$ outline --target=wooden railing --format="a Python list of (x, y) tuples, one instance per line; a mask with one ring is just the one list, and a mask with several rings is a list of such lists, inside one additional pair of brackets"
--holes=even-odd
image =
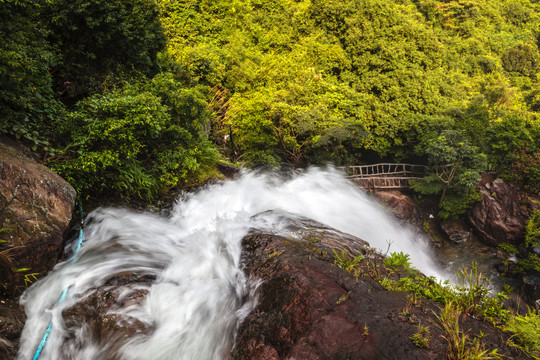
[(422, 165), (395, 163), (380, 163), (378, 164), (342, 167), (338, 168), (347, 173), (347, 177), (362, 187), (370, 189), (400, 189), (409, 187), (409, 180), (414, 179), (423, 178), (427, 172), (427, 167)]

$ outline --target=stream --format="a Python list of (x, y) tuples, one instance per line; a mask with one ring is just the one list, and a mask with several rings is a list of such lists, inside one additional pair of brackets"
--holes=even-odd
[[(167, 359), (205, 360), (226, 359), (234, 342), (234, 335), (239, 324), (256, 303), (253, 294), (257, 279), (246, 279), (240, 261), (241, 239), (253, 228), (287, 236), (286, 228), (278, 214), (283, 212), (311, 219), (365, 240), (383, 253), (403, 251), (409, 254), (413, 265), (427, 275), (448, 279), (447, 271), (438, 264), (426, 240), (416, 232), (399, 224), (384, 208), (363, 191), (347, 180), (337, 170), (312, 168), (287, 178), (276, 175), (257, 173), (244, 173), (238, 179), (208, 186), (197, 192), (183, 195), (166, 215), (115, 208), (100, 208), (89, 214), (85, 222), (83, 244), (75, 260), (61, 263), (44, 278), (30, 287), (21, 298), (27, 314), (27, 321), (22, 334), (18, 359), (32, 359), (47, 327), (51, 324), (51, 332), (38, 359), (124, 359), (128, 360)], [(67, 325), (62, 312), (85, 300), (93, 289), (101, 287), (112, 277), (124, 273), (134, 273), (155, 278), (152, 284), (134, 286), (127, 284), (117, 289), (119, 298), (144, 290), (147, 294), (144, 300), (116, 311), (120, 317), (137, 320), (153, 330), (148, 333), (141, 333), (115, 344), (95, 340), (90, 331), (90, 324), (83, 323), (75, 330)], [(65, 300), (58, 302), (63, 289), (68, 289)]]

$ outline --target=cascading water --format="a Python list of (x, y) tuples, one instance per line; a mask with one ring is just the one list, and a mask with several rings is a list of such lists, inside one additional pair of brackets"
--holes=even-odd
[[(253, 228), (280, 233), (287, 231), (276, 213), (285, 212), (312, 219), (341, 231), (360, 237), (382, 251), (402, 251), (410, 254), (413, 265), (428, 275), (441, 275), (425, 242), (410, 230), (399, 225), (375, 202), (335, 170), (311, 169), (285, 180), (275, 175), (249, 173), (236, 180), (210, 186), (199, 192), (183, 196), (167, 216), (135, 212), (123, 209), (99, 209), (88, 216), (83, 245), (76, 261), (59, 264), (48, 276), (32, 286), (22, 297), (28, 319), (22, 335), (18, 359), (31, 359), (51, 318), (53, 330), (39, 359), (105, 359), (110, 357), (110, 346), (94, 342), (83, 323), (76, 334), (77, 341), (66, 342), (66, 326), (62, 311), (85, 299), (89, 290), (103, 286), (107, 280), (119, 273), (133, 272), (157, 278), (152, 284), (144, 286), (148, 293), (144, 301), (121, 310), (123, 314), (142, 322), (152, 328), (152, 333), (134, 336), (116, 347), (114, 359), (225, 359), (232, 346), (236, 327), (253, 306), (249, 280), (242, 274), (240, 261), (241, 239)], [(126, 285), (121, 290), (123, 295), (142, 289)], [(68, 297), (61, 303), (57, 303), (63, 288), (69, 288)]]

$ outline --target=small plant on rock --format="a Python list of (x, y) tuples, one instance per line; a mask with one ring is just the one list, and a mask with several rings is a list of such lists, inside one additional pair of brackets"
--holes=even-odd
[(412, 270), (410, 259), (410, 255), (402, 252), (392, 252), (384, 261), (385, 266), (392, 269), (399, 269), (408, 270), (406, 271)]
[(334, 255), (334, 264), (352, 274), (357, 278), (358, 278), (360, 272), (359, 263), (364, 259), (364, 255), (360, 254), (353, 257), (349, 255), (347, 251), (343, 249), (338, 253), (334, 248), (332, 251)]
[(461, 314), (455, 304), (450, 302), (446, 304), (439, 314), (436, 315), (440, 322), (443, 333), (443, 338), (448, 342), (448, 347), (447, 358), (454, 360), (471, 360), (476, 359), (480, 360), (487, 359), (501, 359), (498, 349), (484, 350), (481, 338), (475, 337), (471, 338), (468, 333), (464, 333), (460, 328), (459, 322), (459, 318)]
[(519, 315), (512, 316), (504, 328), (505, 331), (509, 331), (514, 333), (510, 339), (509, 344), (518, 348), (534, 358), (539, 359), (540, 357), (540, 315), (537, 315), (533, 309), (529, 309), (529, 313), (523, 316)]
[(430, 329), (427, 327), (422, 326), (421, 323), (418, 326), (418, 331), (412, 336), (409, 338), (414, 342), (417, 347), (422, 348), (429, 348), (430, 339), (431, 339)]
[(384, 265), (389, 269), (391, 273), (394, 273), (401, 277), (403, 273), (410, 272), (415, 270), (412, 266), (410, 259), (410, 255), (402, 252), (391, 252), (384, 260)]

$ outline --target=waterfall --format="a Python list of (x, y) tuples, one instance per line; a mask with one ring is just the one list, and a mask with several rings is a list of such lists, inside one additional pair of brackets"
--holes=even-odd
[[(39, 359), (198, 359), (226, 359), (234, 340), (235, 329), (253, 306), (253, 281), (244, 277), (240, 260), (242, 238), (253, 228), (280, 233), (287, 232), (277, 213), (284, 212), (312, 219), (341, 231), (362, 238), (381, 251), (402, 251), (410, 254), (412, 264), (427, 275), (440, 275), (425, 241), (412, 231), (398, 224), (382, 207), (335, 170), (313, 168), (285, 179), (277, 175), (246, 172), (236, 180), (223, 182), (183, 196), (166, 216), (114, 208), (98, 209), (88, 215), (83, 244), (76, 261), (59, 263), (50, 274), (29, 288), (21, 297), (28, 319), (22, 334), (18, 359), (31, 359), (49, 322), (52, 321), (52, 331)], [(120, 288), (123, 296), (143, 289), (147, 294), (144, 300), (119, 310), (119, 315), (139, 321), (153, 330), (148, 333), (136, 334), (116, 345), (112, 356), (111, 344), (95, 341), (84, 323), (74, 334), (70, 334), (63, 311), (84, 300), (93, 289), (101, 287), (114, 275), (131, 272), (155, 278), (153, 282), (136, 286), (126, 285)], [(66, 299), (58, 304), (58, 299), (64, 288), (70, 288)]]

